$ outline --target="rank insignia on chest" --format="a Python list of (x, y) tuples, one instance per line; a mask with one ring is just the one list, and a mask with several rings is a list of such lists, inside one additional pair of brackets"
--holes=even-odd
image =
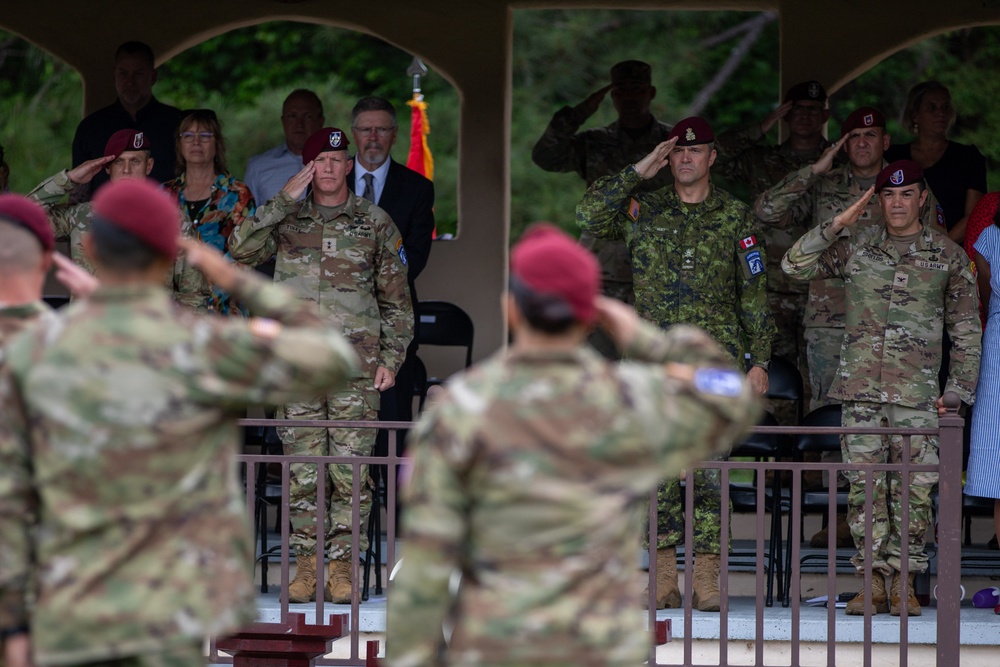
[(324, 252), (336, 252), (336, 240), (331, 238), (325, 238), (322, 242), (322, 247)]
[(757, 245), (756, 237), (753, 235), (749, 236), (740, 240), (740, 246), (742, 250), (747, 250)]
[(407, 265), (407, 258), (403, 244), (402, 239), (397, 239), (395, 248), (398, 255), (402, 264), (405, 266)]
[(894, 274), (893, 285), (896, 287), (906, 287), (908, 283), (908, 275), (904, 273), (898, 272)]
[(635, 198), (631, 198), (629, 204), (628, 215), (633, 221), (637, 221), (639, 216), (640, 204)]
[(747, 253), (743, 258), (748, 274), (747, 278), (752, 278), (764, 273), (765, 269), (760, 251), (755, 250)]

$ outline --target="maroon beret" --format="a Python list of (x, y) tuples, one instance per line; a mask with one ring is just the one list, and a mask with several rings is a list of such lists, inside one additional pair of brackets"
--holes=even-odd
[(827, 98), (827, 94), (823, 86), (817, 81), (812, 80), (798, 83), (789, 88), (785, 97), (785, 101), (809, 101), (826, 102)]
[(112, 156), (116, 158), (126, 151), (151, 150), (151, 145), (144, 132), (133, 129), (123, 129), (114, 133), (109, 139), (106, 145), (104, 155), (105, 157)]
[(32, 233), (38, 240), (44, 251), (53, 251), (55, 240), (53, 231), (44, 209), (36, 203), (20, 195), (12, 194), (2, 194), (0, 198), (0, 219), (23, 227)]
[(100, 188), (92, 201), (92, 210), (96, 216), (131, 234), (162, 255), (173, 258), (177, 255), (181, 214), (176, 202), (153, 181), (145, 180), (124, 179), (109, 183)]
[(912, 160), (899, 160), (890, 164), (881, 171), (876, 178), (875, 187), (877, 193), (887, 187), (900, 187), (923, 182), (924, 178), (924, 174), (921, 166), (916, 162)]
[(856, 129), (871, 127), (880, 127), (884, 129), (886, 126), (885, 118), (881, 112), (871, 107), (861, 107), (852, 112), (843, 123), (841, 127), (841, 137)]
[(678, 140), (675, 146), (687, 146), (711, 143), (715, 138), (711, 127), (707, 121), (700, 117), (695, 116), (683, 119), (674, 126), (667, 138), (668, 140), (677, 136)]
[(332, 127), (325, 127), (316, 132), (308, 138), (304, 144), (302, 152), (302, 160), (304, 165), (312, 161), (322, 152), (335, 151), (346, 151), (347, 147), (350, 143), (345, 133), (338, 128)]
[(600, 267), (595, 257), (567, 234), (551, 223), (538, 223), (531, 226), (512, 249), (510, 267), (512, 275), (536, 292), (558, 297), (570, 305), (577, 320), (586, 324), (593, 322), (596, 316), (595, 298), (600, 290)]

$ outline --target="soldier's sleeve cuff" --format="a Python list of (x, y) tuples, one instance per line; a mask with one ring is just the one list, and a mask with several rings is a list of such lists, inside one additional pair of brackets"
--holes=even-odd
[(655, 363), (663, 363), (669, 359), (669, 344), (666, 334), (657, 327), (647, 322), (641, 320), (633, 338), (624, 346), (622, 351), (623, 357), (630, 360)]
[(16, 634), (21, 631), (26, 631), (29, 624), (24, 590), (12, 588), (0, 591), (0, 632), (9, 632), (9, 634)]
[(964, 404), (969, 405), (973, 404), (975, 397), (973, 392), (950, 381), (946, 383), (945, 391), (942, 393), (954, 392)]

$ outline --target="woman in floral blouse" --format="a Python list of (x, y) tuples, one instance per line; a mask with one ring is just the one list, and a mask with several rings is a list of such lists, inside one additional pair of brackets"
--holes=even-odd
[[(250, 190), (244, 183), (234, 178), (227, 170), (225, 144), (218, 119), (214, 111), (207, 109), (191, 110), (180, 122), (176, 138), (176, 151), (177, 177), (164, 186), (175, 195), (184, 214), (190, 221), (199, 238), (228, 255), (228, 239), (235, 226), (255, 213), (255, 203)], [(220, 313), (238, 315), (242, 314), (240, 308), (231, 302), (228, 294), (213, 287), (210, 308)]]

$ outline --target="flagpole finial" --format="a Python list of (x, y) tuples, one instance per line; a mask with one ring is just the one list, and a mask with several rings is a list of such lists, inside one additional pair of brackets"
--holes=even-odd
[(415, 94), (420, 93), (420, 78), (427, 75), (428, 69), (420, 59), (421, 58), (415, 56), (406, 71), (406, 74), (413, 77), (413, 91)]

